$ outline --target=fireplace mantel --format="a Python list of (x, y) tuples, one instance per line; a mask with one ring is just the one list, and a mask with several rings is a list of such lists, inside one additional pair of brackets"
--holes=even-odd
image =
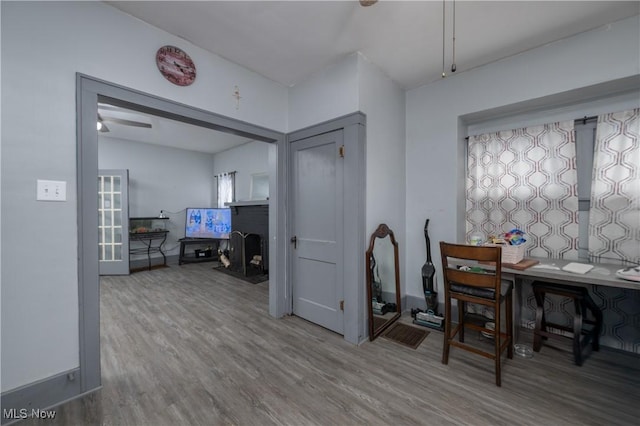
[(269, 205), (269, 200), (250, 200), (246, 201), (242, 201), (230, 202), (225, 203), (225, 206), (231, 207), (248, 206), (252, 206)]

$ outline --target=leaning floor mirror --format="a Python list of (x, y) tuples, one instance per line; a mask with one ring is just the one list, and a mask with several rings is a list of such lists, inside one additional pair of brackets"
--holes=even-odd
[(369, 311), (369, 336), (372, 341), (381, 334), (401, 316), (398, 245), (393, 232), (386, 224), (380, 224), (376, 230), (371, 236), (369, 245), (366, 255), (366, 276)]

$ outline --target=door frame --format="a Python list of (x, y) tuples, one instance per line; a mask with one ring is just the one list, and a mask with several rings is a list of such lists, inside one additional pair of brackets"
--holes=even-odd
[[(344, 266), (343, 270), (344, 294), (344, 340), (357, 345), (367, 338), (366, 324), (368, 320), (366, 316), (365, 285), (365, 237), (366, 169), (366, 116), (361, 112), (355, 112), (341, 117), (317, 124), (288, 134), (286, 155), (289, 159), (291, 143), (314, 136), (338, 130), (343, 130), (343, 142), (345, 147), (343, 191), (344, 233)], [(287, 274), (291, 278), (291, 272), (293, 251), (289, 242), (292, 235), (292, 220), (287, 220), (286, 237)], [(286, 288), (289, 312), (293, 312), (293, 288), (294, 282)], [(291, 184), (291, 167), (287, 167), (287, 185)], [(287, 217), (293, 217), (293, 206), (288, 205)]]
[(100, 352), (100, 316), (98, 246), (97, 183), (98, 169), (98, 135), (96, 130), (97, 104), (102, 102), (212, 129), (226, 132), (270, 143), (268, 158), (270, 192), (269, 207), (269, 314), (277, 318), (290, 313), (287, 301), (285, 224), (286, 216), (285, 198), (286, 190), (286, 139), (284, 133), (279, 132), (142, 92), (79, 73), (76, 73), (76, 86), (77, 188), (79, 331), (79, 369), (80, 395), (99, 389), (101, 385)]

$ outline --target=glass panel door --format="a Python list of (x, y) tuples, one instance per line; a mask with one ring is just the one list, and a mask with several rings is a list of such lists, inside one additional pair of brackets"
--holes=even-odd
[(98, 207), (99, 221), (98, 219), (100, 275), (129, 275), (128, 202), (128, 170), (100, 170), (98, 178)]

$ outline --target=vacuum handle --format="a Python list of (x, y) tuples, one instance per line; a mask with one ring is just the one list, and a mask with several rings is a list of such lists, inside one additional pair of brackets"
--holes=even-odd
[(427, 258), (427, 262), (433, 264), (432, 260), (430, 243), (430, 239), (428, 233), (428, 231), (429, 219), (426, 219), (425, 227), (424, 228), (424, 232), (426, 244)]

